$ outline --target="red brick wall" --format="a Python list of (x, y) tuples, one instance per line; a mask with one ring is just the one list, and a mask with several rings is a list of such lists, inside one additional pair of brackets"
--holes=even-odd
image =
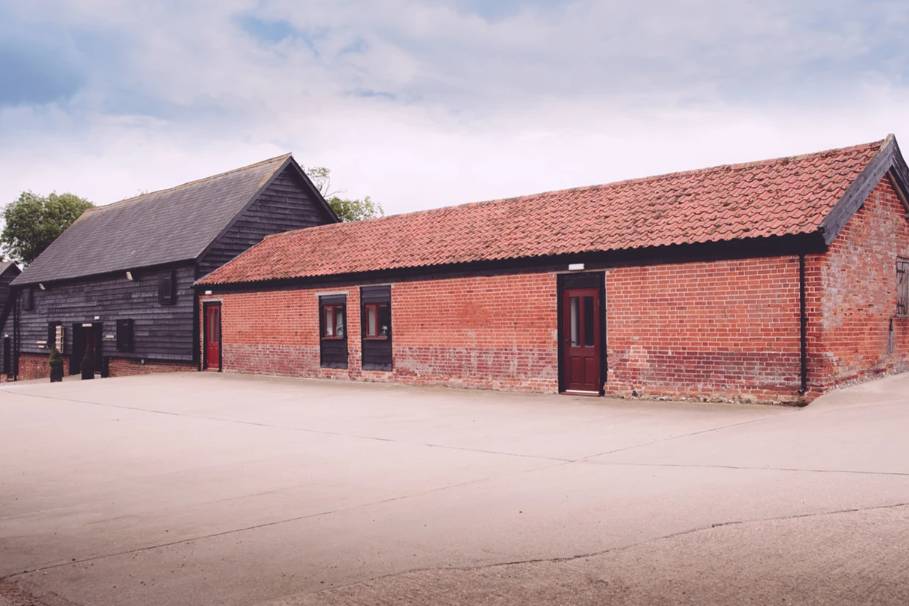
[(395, 284), (392, 288), (394, 366), (397, 379), (423, 383), (442, 383), (459, 386), (528, 391), (555, 392), (558, 386), (556, 275), (539, 273), (504, 276), (464, 278)]
[(183, 372), (196, 370), (196, 366), (191, 363), (167, 362), (146, 360), (144, 364), (135, 359), (119, 358), (111, 358), (109, 364), (109, 374), (113, 377), (174, 372)]
[[(138, 360), (118, 358), (111, 358), (109, 364), (110, 376), (125, 376), (167, 372), (190, 371), (196, 368), (192, 363), (177, 363), (148, 361), (142, 365)], [(48, 354), (40, 354), (21, 353), (19, 359), (19, 380), (41, 379), (45, 378), (49, 380)], [(64, 363), (64, 373), (68, 373), (69, 363), (65, 356)]]
[(35, 354), (21, 353), (19, 357), (19, 367), (18, 380), (27, 380), (44, 378), (49, 381), (50, 373), (50, 369), (48, 364), (49, 354)]
[[(365, 371), (360, 368), (359, 287), (231, 293), (201, 298), (222, 301), (223, 365), (226, 371), (317, 377), (331, 377), (513, 390), (555, 392), (558, 385), (556, 276), (552, 272), (403, 282), (392, 284), (393, 371)], [(608, 394), (627, 396), (726, 399), (746, 401), (796, 401), (800, 399), (799, 257), (777, 257), (610, 268), (606, 280)], [(903, 209), (889, 181), (883, 181), (825, 255), (809, 255), (806, 260), (810, 399), (835, 384), (884, 372), (909, 369), (909, 319), (894, 319), (894, 353), (887, 353), (890, 321), (896, 309), (896, 255), (909, 256), (909, 233)], [(318, 294), (347, 293), (349, 369), (319, 368)]]
[[(812, 327), (809, 347), (811, 388), (815, 394), (842, 383), (886, 373), (909, 370), (909, 319), (896, 317), (896, 272), (897, 256), (909, 257), (909, 223), (906, 218), (906, 211), (888, 176), (876, 188), (834, 241), (826, 254), (814, 256), (809, 259), (816, 295), (812, 302), (818, 320)], [(893, 353), (888, 352), (891, 319), (893, 323)]]
[[(307, 289), (253, 293), (233, 293), (201, 298), (222, 301), (223, 367), (225, 371), (316, 377), (331, 377), (497, 389), (555, 391), (557, 387), (556, 299), (554, 274), (533, 274), (525, 275), (459, 278), (392, 284), (393, 371), (364, 371), (360, 365), (360, 333), (359, 288)], [(319, 367), (318, 296), (325, 293), (347, 293), (349, 369), (324, 369)]]
[(671, 264), (610, 269), (606, 277), (608, 365), (607, 393), (617, 395), (696, 397), (749, 400), (792, 400), (797, 398), (800, 378), (799, 281), (798, 256)]

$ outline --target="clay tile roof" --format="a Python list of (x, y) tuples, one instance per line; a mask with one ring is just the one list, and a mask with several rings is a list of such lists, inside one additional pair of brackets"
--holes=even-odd
[(716, 167), (606, 184), (402, 214), (379, 219), (308, 228), (267, 237), (262, 242), (199, 281), (200, 286), (313, 277), (391, 269), (420, 268), (451, 264), (715, 242), (816, 232), (847, 189), (889, 140), (793, 157)]

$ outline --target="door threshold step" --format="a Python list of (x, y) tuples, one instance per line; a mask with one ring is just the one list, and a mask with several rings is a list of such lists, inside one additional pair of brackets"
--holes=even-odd
[(577, 390), (573, 390), (569, 389), (570, 390), (565, 390), (560, 393), (567, 395), (592, 396), (599, 397), (601, 392), (595, 391)]

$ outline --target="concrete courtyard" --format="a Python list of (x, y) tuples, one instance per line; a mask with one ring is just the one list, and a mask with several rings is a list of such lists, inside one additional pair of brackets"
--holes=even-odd
[(804, 408), (639, 402), (187, 373), (54, 384), (38, 383), (0, 386), (0, 604), (92, 605), (239, 604), (499, 604), (909, 603), (909, 376), (898, 376), (838, 391)]

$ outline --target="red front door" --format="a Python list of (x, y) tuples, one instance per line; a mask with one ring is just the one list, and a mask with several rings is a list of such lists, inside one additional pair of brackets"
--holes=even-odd
[(563, 355), (563, 385), (565, 390), (593, 392), (599, 392), (601, 385), (601, 338), (599, 288), (569, 288), (562, 291), (562, 320), (560, 329)]
[(205, 305), (205, 325), (204, 329), (205, 353), (205, 368), (217, 370), (220, 369), (221, 341), (221, 328), (220, 305), (217, 304)]

